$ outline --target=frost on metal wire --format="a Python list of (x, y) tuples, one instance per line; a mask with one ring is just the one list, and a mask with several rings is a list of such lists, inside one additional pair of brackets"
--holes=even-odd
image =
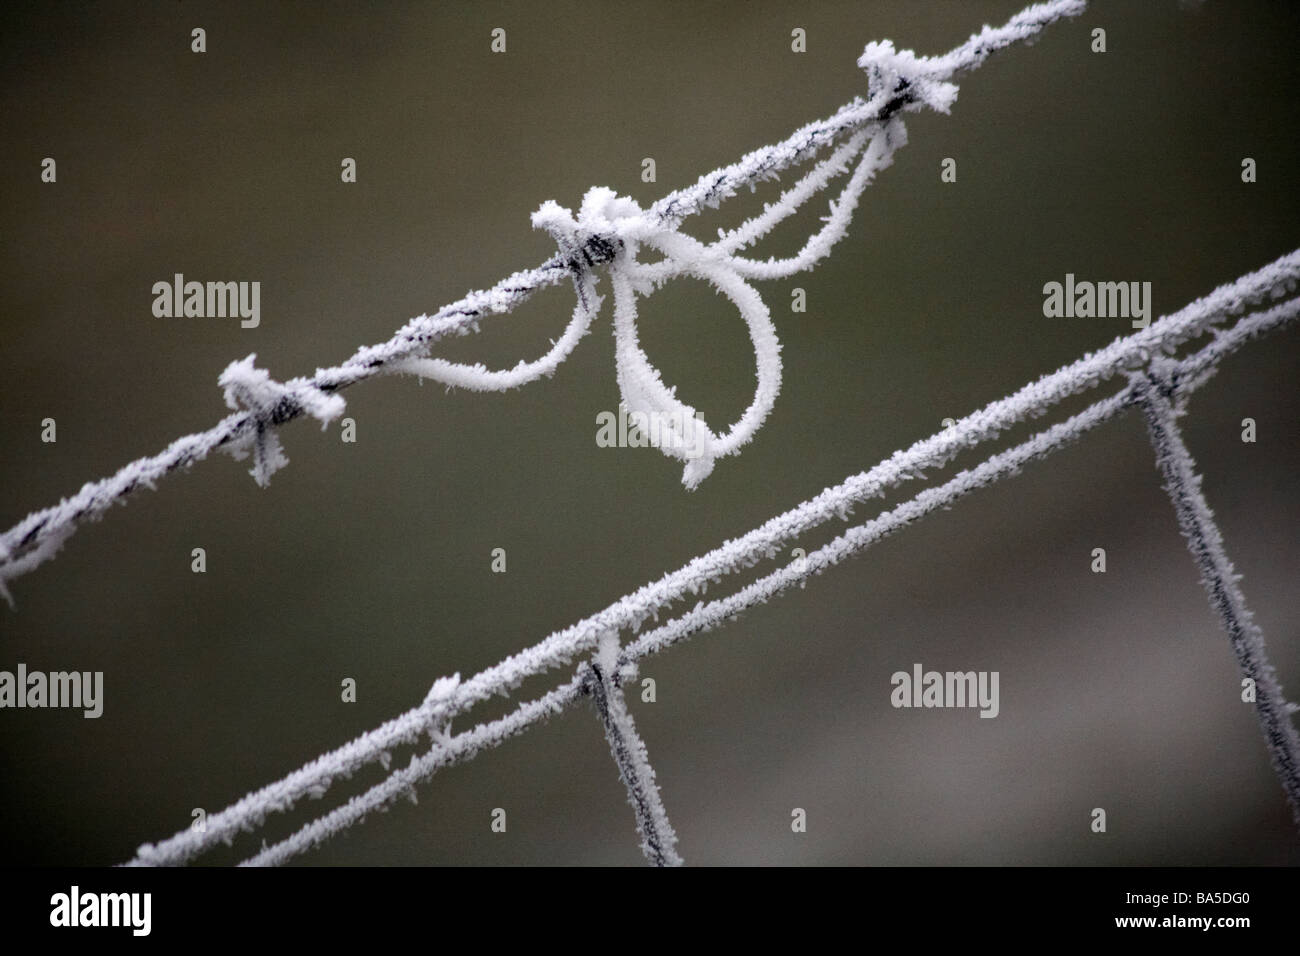
[(658, 867), (680, 866), (683, 862), (676, 849), (677, 837), (665, 810), (646, 747), (636, 729), (621, 684), (636, 674), (634, 665), (620, 663), (620, 649), (617, 633), (609, 633), (601, 638), (597, 653), (590, 666), (590, 677), (586, 685), (602, 721), (606, 737), (635, 814), (643, 852), (649, 862)]
[(1240, 579), (1227, 555), (1221, 533), (1201, 489), (1201, 477), (1184, 442), (1176, 419), (1183, 413), (1182, 394), (1177, 389), (1180, 376), (1185, 389), (1188, 378), (1179, 364), (1157, 358), (1143, 371), (1132, 376), (1133, 389), (1144, 416), (1166, 490), (1212, 606), (1229, 638), (1242, 675), (1254, 683), (1257, 714), (1276, 774), (1289, 801), (1295, 821), (1300, 825), (1300, 737), (1291, 716), (1297, 708), (1286, 700), (1276, 673), (1267, 656), (1263, 633), (1254, 620), (1239, 586)]
[[(211, 847), (259, 827), (270, 813), (284, 812), (402, 744), (414, 744), (433, 727), (444, 728), (452, 718), (498, 694), (507, 694), (528, 678), (568, 664), (596, 650), (605, 634), (637, 630), (677, 602), (698, 596), (725, 577), (778, 554), (785, 544), (837, 517), (846, 519), (854, 507), (951, 460), (960, 452), (990, 442), (1018, 423), (1039, 416), (1069, 397), (1096, 387), (1208, 333), (1212, 341), (1168, 367), (1169, 378), (1184, 396), (1202, 386), (1223, 359), (1256, 338), (1300, 317), (1300, 297), (1293, 297), (1300, 275), (1299, 249), (1206, 295), (1151, 325), (1030, 384), (837, 485), (617, 601), (601, 611), (463, 681), (450, 681), (426, 702), (210, 816), (205, 833), (187, 829), (160, 843), (142, 846), (131, 864), (175, 865), (188, 862)], [(637, 637), (618, 655), (621, 667), (713, 628), (982, 487), (1017, 473), (1025, 464), (1049, 454), (1128, 408), (1137, 400), (1131, 385), (1060, 423), (848, 531), (804, 559), (773, 571), (730, 595), (704, 602)], [(588, 679), (585, 663), (562, 685), (504, 716), (453, 736), (442, 736), (409, 766), (257, 854), (248, 863), (280, 863), (306, 851), (392, 802), (441, 768), (469, 758), (557, 714), (581, 699)], [(1218, 327), (1228, 316), (1241, 316), (1229, 328)]]
[[(682, 484), (693, 490), (712, 472), (716, 458), (737, 453), (756, 433), (774, 405), (781, 382), (780, 347), (768, 308), (747, 280), (783, 278), (812, 268), (846, 233), (851, 215), (872, 175), (890, 165), (895, 151), (906, 144), (906, 129), (898, 112), (926, 106), (947, 114), (959, 91), (950, 78), (961, 70), (978, 66), (993, 50), (1033, 36), (1048, 21), (1082, 12), (1082, 0), (1030, 6), (1002, 28), (988, 28), (945, 56), (927, 58), (895, 49), (890, 41), (869, 43), (858, 63), (869, 75), (870, 114), (876, 117), (760, 214), (708, 245), (680, 232), (681, 206), (673, 216), (662, 203), (645, 212), (634, 200), (599, 186), (588, 191), (577, 215), (549, 200), (533, 216), (533, 224), (550, 232), (582, 283), (596, 261), (581, 251), (594, 246), (602, 251), (599, 261), (607, 264), (614, 293), (615, 360), (622, 405), (651, 443), (666, 455), (685, 461)], [(696, 409), (679, 398), (639, 345), (636, 329), (636, 302), (670, 279), (685, 275), (708, 281), (731, 300), (746, 323), (755, 355), (757, 385), (753, 400), (740, 419), (724, 434), (714, 432)], [(575, 314), (563, 336), (543, 359), (503, 372), (431, 358), (409, 358), (396, 363), (395, 370), (477, 390), (505, 390), (552, 372), (589, 328), (601, 302), (589, 288), (580, 286)], [(822, 228), (794, 258), (757, 262), (738, 253), (766, 235), (857, 159), (857, 166)], [(787, 143), (785, 154), (753, 154), (735, 168), (700, 178), (703, 186), (713, 177), (752, 182), (800, 160), (800, 144)], [(733, 194), (708, 185), (702, 204), (714, 205)], [(641, 246), (663, 257), (648, 265), (637, 260)]]
[[(780, 347), (768, 308), (747, 279), (777, 279), (814, 266), (844, 234), (862, 191), (875, 172), (888, 166), (907, 137), (900, 118), (857, 133), (759, 215), (707, 245), (646, 213), (634, 200), (599, 186), (588, 191), (577, 215), (549, 200), (533, 215), (533, 224), (550, 232), (569, 261), (579, 262), (577, 251), (595, 242), (611, 250), (608, 266), (614, 297), (615, 365), (622, 403), (632, 420), (664, 454), (684, 461), (683, 485), (692, 490), (710, 474), (718, 457), (734, 454), (751, 439), (773, 407), (781, 382)], [(678, 398), (638, 343), (636, 325), (638, 296), (648, 296), (667, 280), (684, 275), (704, 279), (730, 299), (746, 323), (755, 354), (757, 386), (753, 400), (740, 419), (723, 434), (715, 433), (694, 408)], [(395, 368), (448, 384), (479, 390), (503, 390), (550, 373), (588, 329), (600, 304), (587, 268), (577, 268), (578, 304), (565, 333), (544, 358), (503, 373), (431, 358), (411, 358), (396, 364)], [(759, 262), (739, 255), (739, 250), (763, 237), (861, 154), (857, 166), (823, 226), (794, 258)], [(650, 264), (637, 261), (642, 246), (662, 257)]]
[(289, 463), (274, 428), (292, 413), (304, 412), (319, 420), (323, 427), (343, 413), (345, 403), (343, 397), (325, 393), (308, 382), (301, 381), (285, 385), (272, 379), (266, 370), (255, 368), (255, 352), (242, 360), (231, 363), (218, 379), (228, 408), (248, 410), (257, 423), (247, 434), (227, 444), (224, 449), (238, 460), (253, 454), (254, 466), (250, 472), (259, 485), (265, 487), (274, 472)]
[[(857, 96), (827, 119), (804, 125), (784, 141), (755, 150), (736, 163), (704, 174), (694, 185), (666, 195), (645, 212), (599, 188), (589, 193), (576, 216), (549, 202), (534, 215), (534, 225), (551, 230), (561, 250), (537, 268), (516, 272), (487, 290), (472, 292), (434, 314), (414, 317), (385, 342), (362, 348), (343, 363), (285, 383), (279, 393), (241, 362), (229, 367), (239, 410), (210, 429), (180, 438), (159, 454), (138, 459), (53, 506), (31, 514), (0, 536), (0, 594), (8, 598), (6, 583), (50, 559), (77, 528), (165, 476), (190, 467), (218, 448), (254, 455), (253, 477), (262, 485), (286, 460), (274, 429), (308, 413), (327, 423), (340, 407), (331, 401), (340, 390), (381, 374), (415, 373), (459, 387), (495, 390), (516, 387), (553, 373), (587, 331), (600, 305), (593, 270), (609, 267), (615, 291), (616, 370), (619, 389), (648, 426), (654, 417), (661, 452), (685, 462), (683, 482), (692, 489), (709, 474), (717, 457), (733, 454), (754, 435), (773, 406), (780, 383), (779, 347), (766, 307), (747, 280), (774, 278), (812, 267), (842, 235), (859, 194), (872, 174), (886, 166), (906, 136), (898, 114), (927, 107), (946, 112), (957, 93), (952, 77), (980, 65), (994, 50), (1033, 39), (1045, 25), (1083, 12), (1085, 0), (1054, 0), (1027, 7), (1001, 27), (987, 27), (944, 56), (924, 58), (886, 43), (871, 44), (858, 62), (867, 73), (868, 100)], [(667, 385), (636, 342), (636, 297), (682, 274), (705, 279), (730, 296), (749, 328), (757, 365), (755, 398), (739, 421), (718, 435)], [(483, 317), (509, 313), (538, 291), (572, 279), (579, 300), (568, 328), (545, 356), (504, 371), (446, 362), (428, 354), (442, 338), (476, 332)], [(679, 231), (682, 221), (807, 161), (847, 137), (850, 142), (747, 224), (707, 246)], [(754, 262), (738, 254), (817, 192), (861, 152), (862, 157), (824, 227), (793, 260)], [(662, 255), (662, 260), (645, 264), (636, 259), (639, 249)]]

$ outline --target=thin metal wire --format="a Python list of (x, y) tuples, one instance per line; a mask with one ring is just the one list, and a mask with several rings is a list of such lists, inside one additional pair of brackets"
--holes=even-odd
[[(1201, 488), (1201, 480), (1177, 422), (1186, 393), (1186, 365), (1156, 359), (1148, 368), (1133, 376), (1134, 397), (1143, 412), (1159, 469), (1189, 550), (1199, 570), (1211, 607), (1218, 615), (1229, 638), (1241, 672), (1254, 691), (1256, 712), (1274, 768), (1292, 810), (1296, 823), (1300, 827), (1300, 737), (1291, 716), (1295, 708), (1286, 701), (1274, 668), (1267, 657), (1264, 637), (1247, 605), (1219, 530)], [(1181, 390), (1176, 383), (1176, 377), (1184, 382)]]

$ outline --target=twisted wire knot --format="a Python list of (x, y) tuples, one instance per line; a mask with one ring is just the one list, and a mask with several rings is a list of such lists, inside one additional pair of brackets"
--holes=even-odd
[(562, 255), (575, 271), (613, 261), (623, 242), (623, 230), (630, 230), (643, 213), (639, 205), (629, 197), (618, 197), (614, 191), (606, 187), (592, 187), (587, 193), (576, 217), (566, 208), (551, 200), (544, 202), (531, 216), (532, 225), (548, 232), (556, 242)]
[(958, 85), (947, 81), (954, 71), (952, 65), (939, 58), (919, 57), (911, 50), (896, 50), (890, 40), (868, 42), (856, 64), (867, 72), (869, 93), (872, 97), (882, 94), (900, 94), (942, 113), (948, 114), (958, 94)]
[(255, 420), (254, 430), (230, 443), (225, 449), (239, 461), (253, 454), (254, 466), (250, 472), (260, 486), (265, 487), (274, 473), (289, 462), (274, 428), (305, 413), (320, 421), (323, 428), (345, 409), (345, 401), (340, 395), (327, 393), (306, 379), (296, 379), (284, 384), (272, 379), (266, 370), (255, 367), (256, 354), (252, 353), (243, 359), (230, 363), (219, 377), (218, 384), (223, 388), (225, 402), (229, 408), (249, 412)]

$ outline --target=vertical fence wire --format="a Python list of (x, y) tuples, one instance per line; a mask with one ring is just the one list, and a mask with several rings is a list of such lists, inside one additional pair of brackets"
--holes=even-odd
[(658, 867), (683, 865), (683, 861), (676, 850), (677, 836), (667, 815), (645, 745), (637, 731), (625, 699), (618, 660), (619, 648), (616, 634), (602, 640), (600, 650), (590, 665), (590, 676), (587, 687), (603, 726), (610, 749), (634, 811), (643, 853), (651, 864)]
[(1254, 688), (1256, 712), (1277, 777), (1290, 804), (1294, 818), (1300, 826), (1300, 738), (1291, 716), (1297, 708), (1285, 699), (1275, 671), (1267, 656), (1263, 633), (1254, 620), (1238, 583), (1240, 579), (1227, 555), (1223, 538), (1202, 490), (1202, 480), (1176, 421), (1180, 415), (1178, 364), (1156, 358), (1147, 369), (1132, 376), (1134, 396), (1143, 414), (1165, 489), (1173, 505), (1180, 529), (1199, 571), (1210, 602), (1230, 640), (1241, 674)]

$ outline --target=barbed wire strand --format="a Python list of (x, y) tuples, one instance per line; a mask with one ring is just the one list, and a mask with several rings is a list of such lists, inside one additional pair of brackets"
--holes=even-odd
[[(483, 317), (510, 312), (538, 291), (573, 278), (581, 310), (591, 292), (584, 278), (592, 269), (611, 263), (620, 250), (609, 235), (583, 235), (581, 245), (563, 250), (536, 268), (517, 272), (486, 290), (476, 291), (430, 315), (415, 316), (385, 343), (364, 347), (340, 365), (282, 383), (267, 380), (260, 384), (256, 398), (209, 429), (174, 440), (163, 452), (132, 461), (107, 479), (86, 483), (80, 491), (56, 505), (30, 514), (0, 536), (0, 594), (13, 606), (7, 584), (53, 557), (79, 527), (178, 470), (188, 469), (217, 449), (254, 454), (253, 476), (263, 485), (274, 470), (287, 462), (273, 430), (308, 413), (316, 416), (324, 427), (343, 407), (333, 399), (339, 391), (377, 375), (401, 371), (404, 361), (421, 358), (440, 338), (474, 332)], [(949, 81), (958, 73), (976, 68), (994, 51), (1034, 38), (1047, 24), (1082, 13), (1086, 0), (1053, 0), (1028, 6), (1000, 27), (988, 27), (942, 57), (922, 58), (886, 43), (870, 45), (859, 62), (871, 77), (868, 100), (856, 97), (826, 120), (807, 124), (782, 142), (753, 151), (734, 164), (703, 175), (694, 185), (668, 194), (652, 206), (648, 214), (662, 229), (673, 230), (686, 218), (735, 196), (741, 187), (751, 187), (805, 161), (842, 137), (876, 124), (883, 125), (902, 112), (927, 106), (946, 112), (957, 90)]]
[[(336, 834), (364, 820), (366, 815), (406, 794), (412, 786), (438, 770), (499, 743), (558, 713), (578, 698), (586, 685), (584, 677), (579, 677), (500, 719), (483, 724), (412, 760), (411, 766), (303, 827), (297, 832), (246, 861), (247, 865), (278, 865), (315, 847)], [(845, 557), (846, 541), (842, 536), (827, 546), (760, 579), (729, 597), (699, 603), (693, 610), (639, 637), (619, 656), (620, 664), (636, 661), (735, 618), (740, 613)], [(1117, 415), (1128, 404), (1127, 392), (1089, 408), (1082, 418), (1061, 424), (1050, 436), (1039, 436), (999, 458), (938, 488), (928, 489), (924, 499), (915, 500), (881, 515), (856, 538), (858, 549), (899, 529), (993, 479), (993, 473), (1017, 467)], [(143, 847), (131, 864), (164, 865), (180, 862), (174, 851), (194, 842), (187, 831), (156, 847)]]
[[(1021, 419), (1042, 413), (1089, 382), (1096, 387), (1126, 367), (1142, 367), (1152, 358), (1150, 346), (1182, 344), (1213, 315), (1241, 311), (1283, 287), (1288, 268), (1296, 268), (1300, 250), (1221, 288), (1173, 314), (973, 414), (878, 465), (630, 595), (607, 608), (462, 683), (458, 675), (440, 680), (425, 703), (207, 818), (206, 831), (184, 830), (164, 842), (143, 845), (129, 865), (176, 865), (261, 824), (270, 812), (286, 812), (304, 795), (319, 796), (335, 778), (344, 778), (399, 744), (414, 743), (433, 726), (444, 728), (451, 717), (494, 694), (508, 692), (527, 676), (561, 665), (597, 645), (603, 634), (638, 625), (652, 607), (663, 608), (711, 578), (752, 564), (761, 556), (775, 557), (777, 545), (828, 520), (854, 504), (918, 474), (920, 467), (946, 463), (968, 439), (951, 444), (955, 436), (976, 436), (972, 444), (992, 438)], [(991, 482), (1017, 472), (1026, 462), (1048, 454), (1133, 404), (1132, 384), (1121, 392), (895, 508), (811, 554), (764, 577), (727, 598), (698, 603), (693, 610), (631, 642), (619, 656), (620, 665), (634, 663), (688, 637), (715, 626), (885, 536)], [(279, 864), (315, 846), (407, 792), (439, 768), (467, 759), (566, 709), (581, 696), (585, 678), (580, 672), (569, 682), (503, 717), (442, 741), (408, 767), (246, 861), (255, 865)], [(1180, 393), (1188, 395), (1206, 382), (1218, 363), (1253, 339), (1295, 320), (1300, 311), (1299, 297), (1241, 317), (1230, 330), (1215, 330), (1215, 340), (1177, 363)]]
[[(1135, 389), (1130, 385), (1119, 393), (1097, 403), (1068, 420), (934, 488), (843, 535), (821, 549), (770, 574), (730, 596), (704, 604), (632, 642), (619, 657), (620, 667), (633, 663), (693, 636), (735, 619), (737, 615), (935, 511), (945, 509), (970, 492), (1018, 472), (1027, 462), (1065, 446), (1096, 426), (1110, 420), (1135, 403)], [(350, 804), (315, 822), (253, 860), (258, 863), (281, 862), (303, 852), (360, 820), (356, 810), (373, 805), (373, 799)], [(467, 736), (466, 744), (477, 746), (480, 739), (498, 743), (557, 711), (531, 704), (519, 710), (530, 709), (530, 719), (519, 720), (513, 715), (477, 728)], [(1238, 344), (1300, 316), (1300, 300), (1252, 317), (1253, 334), (1239, 338)], [(435, 748), (424, 760), (423, 767), (429, 775), (445, 764)], [(1184, 395), (1205, 383), (1207, 376), (1186, 380)], [(1188, 363), (1204, 364), (1204, 356), (1198, 352)], [(1218, 359), (1230, 354), (1230, 350), (1217, 349)], [(578, 698), (570, 694), (564, 706)]]

